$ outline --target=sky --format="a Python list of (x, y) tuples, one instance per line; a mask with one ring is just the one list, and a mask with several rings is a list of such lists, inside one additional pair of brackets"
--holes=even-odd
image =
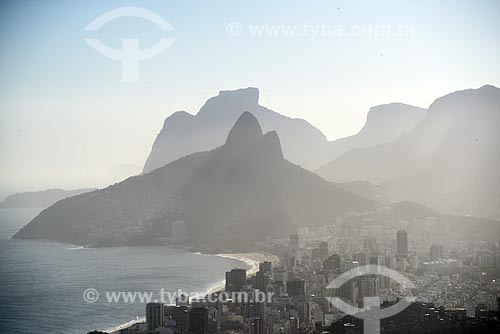
[[(248, 87), (259, 87), (260, 104), (287, 116), (305, 119), (318, 128), (331, 140), (356, 133), (363, 126), (369, 107), (396, 101), (427, 108), (437, 97), (455, 91), (490, 84), (500, 87), (500, 2), (496, 1), (251, 1), (67, 1), (3, 0), (0, 6), (0, 195), (15, 191), (37, 190), (56, 187), (73, 188), (98, 185), (100, 178), (125, 165), (142, 166), (166, 117), (179, 109), (195, 114), (206, 100), (220, 91)], [(123, 38), (138, 38), (141, 49), (153, 46), (162, 38), (174, 39), (174, 43), (161, 53), (139, 63), (139, 81), (123, 82), (120, 61), (103, 56), (85, 42), (85, 38), (97, 38), (110, 47), (120, 49)], [(84, 30), (87, 25), (102, 14), (126, 6), (135, 6), (149, 10), (167, 21), (174, 30), (166, 31), (144, 18), (124, 17), (110, 21), (95, 31)]]

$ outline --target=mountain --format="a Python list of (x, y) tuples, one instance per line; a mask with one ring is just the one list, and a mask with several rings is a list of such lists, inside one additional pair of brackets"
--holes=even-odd
[(259, 91), (255, 88), (248, 88), (232, 91), (221, 91), (218, 96), (210, 98), (195, 116), (183, 111), (178, 111), (167, 118), (153, 145), (151, 152), (144, 166), (144, 172), (148, 172), (186, 155), (196, 152), (209, 150), (222, 145), (231, 127), (242, 112), (249, 111), (257, 118), (265, 131), (275, 130), (280, 137), (285, 158), (310, 170), (317, 168), (350, 149), (357, 147), (365, 147), (383, 143), (395, 138), (419, 122), (424, 116), (426, 110), (398, 103), (379, 106), (371, 109), (368, 115), (367, 122), (361, 131), (356, 135), (330, 142), (322, 132), (304, 120), (289, 118), (269, 109), (259, 105)]
[(131, 176), (137, 175), (142, 172), (142, 166), (124, 163), (113, 166), (112, 168), (103, 169), (99, 171), (95, 171), (91, 173), (85, 173), (82, 178), (78, 180), (79, 182), (94, 188), (99, 188), (107, 186), (121, 181)]
[(393, 201), (408, 200), (421, 203), (444, 212), (500, 217), (500, 174), (498, 170), (500, 163), (500, 133), (497, 128), (500, 123), (500, 89), (487, 85), (480, 88), (455, 92), (442, 97), (432, 103), (424, 120), (405, 134), (388, 143), (368, 148), (360, 148), (349, 151), (318, 170), (319, 175), (336, 182), (348, 182), (358, 180), (363, 180), (380, 186)]
[(339, 188), (345, 190), (376, 202), (383, 203), (387, 204), (391, 202), (389, 197), (385, 194), (384, 190), (378, 185), (373, 185), (367, 181), (363, 181), (357, 180), (359, 181), (355, 181), (340, 183), (333, 183)]
[(377, 106), (370, 108), (365, 124), (361, 130), (355, 135), (344, 138), (338, 139), (330, 143), (328, 151), (329, 161), (334, 159), (346, 152), (356, 148), (361, 148), (370, 147), (388, 142), (398, 137), (411, 129), (424, 119), (427, 111), (426, 109), (400, 103), (391, 103)]
[(61, 189), (51, 189), (35, 192), (26, 192), (13, 194), (6, 197), (4, 201), (0, 204), (0, 208), (46, 208), (50, 206), (56, 202), (65, 198), (87, 192), (93, 191), (94, 189), (89, 188), (87, 189), (65, 190)]
[(151, 152), (144, 166), (144, 172), (148, 172), (186, 155), (196, 152), (213, 149), (223, 144), (230, 129), (242, 112), (251, 112), (259, 121), (265, 131), (276, 130), (282, 142), (284, 155), (288, 159), (306, 168), (312, 168), (326, 162), (328, 158), (324, 155), (328, 141), (322, 132), (304, 120), (290, 118), (259, 105), (259, 91), (255, 88), (248, 88), (232, 91), (221, 91), (218, 96), (210, 98), (202, 107), (196, 116), (183, 111), (176, 112), (166, 119), (162, 129), (155, 141)]
[(284, 159), (278, 134), (274, 130), (263, 134), (258, 120), (250, 112), (243, 112), (230, 131), (224, 144), (214, 150), (191, 154), (145, 174), (133, 177), (104, 189), (66, 199), (41, 212), (34, 220), (16, 234), (16, 238), (43, 238), (77, 244), (116, 245), (148, 243), (155, 239), (171, 236), (170, 224), (175, 221), (184, 221), (187, 228), (186, 243), (209, 249), (241, 249), (258, 241), (264, 241), (267, 236), (286, 236), (300, 226), (329, 224), (337, 215), (353, 210), (368, 210), (377, 206), (374, 202), (340, 189), (316, 175)]
[(95, 176), (95, 180), (96, 179), (102, 180), (102, 182), (106, 182), (105, 185), (107, 185), (118, 182), (131, 176), (137, 175), (141, 173), (142, 169), (141, 165), (137, 165), (122, 163), (106, 170), (99, 174)]

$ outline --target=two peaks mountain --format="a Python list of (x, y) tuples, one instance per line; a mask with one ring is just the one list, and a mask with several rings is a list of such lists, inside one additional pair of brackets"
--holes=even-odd
[(176, 112), (167, 118), (153, 145), (144, 167), (144, 172), (149, 172), (179, 158), (195, 152), (210, 150), (222, 145), (236, 120), (245, 111), (251, 112), (259, 121), (265, 131), (275, 130), (280, 137), (284, 156), (289, 160), (311, 170), (316, 169), (349, 150), (355, 148), (372, 146), (386, 142), (395, 138), (408, 130), (424, 118), (426, 110), (398, 103), (393, 103), (372, 108), (369, 113), (366, 124), (358, 134), (335, 141), (328, 141), (324, 134), (305, 120), (287, 117), (260, 105), (259, 100), (259, 90), (255, 88), (246, 88), (232, 91), (221, 91), (218, 96), (208, 99), (197, 114), (193, 115), (183, 111)]
[(274, 130), (264, 134), (258, 121), (250, 112), (243, 112), (230, 131), (224, 144), (213, 150), (191, 154), (145, 174), (133, 177), (104, 189), (62, 200), (42, 212), (29, 224), (16, 234), (15, 238), (41, 238), (79, 244), (122, 245), (151, 243), (155, 238), (169, 237), (171, 223), (179, 220), (187, 222), (187, 243), (203, 245), (207, 248), (240, 249), (257, 241), (264, 241), (266, 236), (284, 236), (302, 226), (327, 225), (338, 215), (352, 210), (361, 211), (375, 207), (373, 202), (338, 188), (333, 184), (283, 158), (279, 137)]
[(239, 152), (259, 142), (260, 143), (255, 150), (260, 151), (260, 150), (268, 152), (269, 157), (273, 157), (277, 159), (283, 159), (280, 142), (277, 134), (275, 131), (271, 131), (263, 135), (263, 133), (260, 125), (256, 118), (249, 112), (244, 112), (239, 118), (229, 133), (225, 144), (224, 149), (228, 151), (234, 151)]

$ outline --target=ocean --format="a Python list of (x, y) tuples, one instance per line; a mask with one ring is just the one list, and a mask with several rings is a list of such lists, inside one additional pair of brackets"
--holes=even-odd
[[(221, 284), (224, 278), (224, 272), (233, 268), (249, 268), (248, 264), (236, 259), (191, 253), (178, 249), (154, 246), (148, 247), (123, 247), (94, 249), (47, 241), (11, 240), (11, 236), (41, 211), (33, 209), (0, 209), (0, 333), (19, 334), (31, 333), (72, 334), (79, 334), (94, 330), (111, 330), (128, 322), (145, 317), (145, 302), (107, 302), (106, 292), (151, 292), (158, 296), (161, 289), (167, 292), (174, 292), (180, 289), (187, 293), (203, 293)], [(82, 294), (88, 289), (95, 289), (99, 294), (99, 299), (93, 303), (86, 302)]]

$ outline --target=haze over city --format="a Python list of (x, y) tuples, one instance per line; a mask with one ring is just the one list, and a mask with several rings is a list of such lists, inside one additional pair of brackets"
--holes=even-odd
[(491, 0), (279, 1), (132, 1), (5, 0), (0, 3), (0, 289), (0, 334), (429, 334), (500, 333), (500, 50), (500, 2)]

